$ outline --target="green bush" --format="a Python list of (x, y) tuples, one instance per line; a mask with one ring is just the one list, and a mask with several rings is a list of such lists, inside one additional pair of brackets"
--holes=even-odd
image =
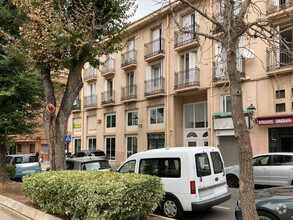
[(34, 203), (40, 206), (44, 211), (63, 215), (67, 215), (74, 219), (124, 219), (137, 218), (149, 214), (156, 208), (163, 197), (164, 193), (163, 187), (160, 178), (148, 175), (128, 174), (122, 174), (115, 172), (79, 171), (50, 171), (23, 177), (23, 189), (24, 195)]
[(6, 166), (9, 179), (10, 178), (11, 179), (15, 178), (16, 172), (16, 170), (14, 166)]

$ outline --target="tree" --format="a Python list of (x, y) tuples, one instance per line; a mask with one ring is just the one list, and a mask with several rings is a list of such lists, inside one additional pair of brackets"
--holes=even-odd
[[(28, 21), (24, 22), (21, 27), (21, 39), (17, 40), (4, 33), (6, 37), (10, 39), (12, 45), (7, 45), (6, 49), (11, 53), (20, 53), (29, 59), (31, 66), (41, 71), (41, 78), (45, 91), (45, 95), (47, 108), (44, 111), (43, 118), (48, 144), (50, 148), (50, 161), (52, 170), (60, 170), (65, 168), (64, 138), (68, 119), (72, 108), (73, 103), (83, 85), (81, 73), (85, 63), (89, 62), (93, 66), (98, 67), (101, 63), (98, 58), (104, 54), (115, 53), (123, 48), (122, 40), (126, 29), (129, 24), (128, 19), (135, 12), (134, 0), (107, 0), (103, 1), (87, 0), (47, 0), (43, 1), (31, 0), (13, 0), (12, 2), (24, 13), (29, 17)], [(52, 76), (54, 72), (58, 74), (58, 70), (68, 70), (68, 75), (67, 82), (64, 94), (58, 109), (56, 111), (56, 96), (54, 92), (54, 86), (52, 82)]]
[[(156, 1), (164, 5), (169, 5), (170, 12), (176, 26), (183, 35), (189, 34), (199, 36), (203, 42), (208, 39), (214, 42), (220, 43), (222, 48), (220, 53), (225, 54), (220, 60), (226, 62), (222, 64), (225, 70), (225, 75), (228, 76), (231, 97), (232, 117), (234, 126), (235, 136), (238, 142), (239, 150), (240, 176), (239, 187), (243, 218), (246, 219), (258, 219), (254, 201), (254, 192), (253, 169), (252, 159), (253, 155), (249, 131), (246, 124), (243, 109), (241, 81), (241, 76), (237, 70), (237, 52), (240, 38), (253, 39), (257, 38), (266, 42), (266, 43), (275, 45), (276, 41), (273, 36), (276, 31), (271, 21), (268, 21), (261, 8), (264, 6), (264, 2), (253, 2), (250, 0), (228, 0), (206, 1), (180, 0), (174, 1)], [(197, 13), (201, 23), (206, 25), (206, 30), (188, 27), (175, 16), (175, 11), (184, 6)], [(215, 57), (216, 61), (219, 57)]]
[[(14, 56), (10, 56), (4, 52), (2, 47), (0, 46), (0, 85), (1, 83), (0, 92), (0, 183), (10, 182), (7, 174), (6, 167), (6, 154), (7, 150), (6, 147), (10, 140), (9, 135), (18, 134), (31, 134), (38, 125), (35, 120), (40, 114), (40, 110), (42, 106), (43, 90), (42, 84), (40, 83), (39, 76), (34, 72), (28, 69), (27, 64), (24, 60)], [(2, 0), (0, 2), (0, 27), (11, 34), (13, 36), (18, 37), (18, 24), (25, 18), (18, 13), (17, 9), (6, 1)], [(5, 39), (1, 36), (0, 41), (0, 45), (5, 43)]]

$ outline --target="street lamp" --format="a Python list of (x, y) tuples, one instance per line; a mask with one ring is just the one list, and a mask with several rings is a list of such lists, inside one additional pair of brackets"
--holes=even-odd
[(253, 118), (254, 112), (255, 114), (256, 108), (252, 105), (254, 104), (249, 104), (251, 105), (247, 107), (249, 122), (249, 130), (250, 128), (250, 120), (254, 122), (256, 125), (257, 123), (257, 118)]
[(138, 118), (136, 114), (133, 118), (132, 116), (132, 118), (134, 122), (134, 124), (135, 124), (140, 128), (142, 128), (142, 124), (138, 124)]

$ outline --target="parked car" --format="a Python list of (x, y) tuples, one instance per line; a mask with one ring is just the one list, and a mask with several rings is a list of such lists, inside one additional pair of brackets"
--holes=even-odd
[(108, 171), (112, 171), (112, 169), (110, 165), (107, 160), (101, 158), (95, 157), (83, 157), (81, 158), (72, 158), (66, 159), (66, 169), (69, 170), (89, 170)]
[(16, 169), (16, 174), (15, 178), (21, 178), (26, 175), (34, 173), (41, 173), (42, 169), (37, 157), (34, 155), (6, 155), (6, 165), (10, 165), (15, 167)]
[(165, 197), (160, 206), (160, 207), (165, 215), (172, 218), (180, 218), (184, 211), (195, 211), (209, 208), (226, 201), (230, 199), (231, 195), (227, 189), (226, 181), (222, 158), (219, 149), (215, 147), (178, 147), (174, 148), (165, 148), (145, 151), (132, 155), (116, 170), (121, 173), (132, 173), (153, 175), (160, 177), (164, 185)]
[(108, 160), (109, 158), (105, 153), (104, 151), (100, 150), (91, 151), (87, 150), (82, 150), (84, 151), (80, 151), (72, 155), (70, 158), (88, 157), (92, 156), (101, 157), (104, 159)]
[[(282, 186), (286, 186), (293, 185), (293, 153), (287, 153), (280, 152), (276, 153), (270, 153), (262, 154), (258, 155), (253, 158), (254, 174), (254, 183), (257, 185), (265, 185)], [(226, 173), (227, 183), (230, 187), (234, 187), (238, 186), (239, 182), (239, 164), (234, 166), (228, 167), (225, 169)]]
[[(272, 188), (269, 188), (255, 191), (255, 201), (256, 207), (260, 220), (287, 220), (292, 219), (293, 213), (293, 187), (276, 187)], [(235, 211), (235, 215), (237, 220), (242, 220), (241, 204), (238, 200)]]

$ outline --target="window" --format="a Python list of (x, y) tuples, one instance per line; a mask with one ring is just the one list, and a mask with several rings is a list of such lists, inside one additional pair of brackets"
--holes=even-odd
[(229, 95), (222, 95), (221, 98), (221, 112), (231, 112), (231, 96)]
[(214, 172), (215, 174), (222, 173), (224, 169), (223, 168), (223, 164), (219, 153), (217, 152), (211, 152), (211, 157), (213, 165)]
[(289, 165), (293, 165), (293, 157), (290, 155), (273, 155), (272, 157), (273, 161), (272, 159), (272, 165), (276, 165), (274, 166), (279, 165), (284, 166)]
[(158, 107), (160, 108), (151, 108), (149, 112), (150, 112), (150, 124), (155, 124), (164, 123), (164, 108), (162, 107)]
[(74, 168), (74, 162), (72, 161), (66, 161), (66, 170), (73, 170)]
[(276, 93), (276, 99), (285, 98), (285, 90), (277, 90)]
[(164, 148), (165, 146), (165, 134), (149, 134), (148, 137), (148, 150), (153, 149)]
[(29, 145), (30, 149), (30, 153), (35, 153), (35, 144), (31, 144)]
[(133, 173), (135, 172), (135, 168), (136, 162), (137, 161), (133, 160), (131, 161), (130, 161), (126, 163), (120, 168), (119, 172), (122, 173)]
[(195, 154), (196, 165), (197, 175), (199, 177), (207, 176), (211, 175), (211, 170), (209, 161), (208, 156), (206, 153)]
[(253, 166), (264, 166), (269, 165), (269, 160), (270, 156), (268, 155), (263, 155), (265, 156), (260, 156), (253, 159)]
[(137, 141), (138, 137), (136, 136), (128, 136), (127, 139), (127, 157), (128, 157), (136, 153), (137, 153)]
[(138, 112), (136, 111), (129, 111), (131, 112), (127, 112), (127, 126), (136, 126), (138, 121)]
[(208, 124), (207, 118), (207, 102), (202, 102), (200, 103), (196, 103), (188, 104), (184, 105), (185, 127), (186, 128), (207, 128)]
[(111, 115), (106, 115), (106, 128), (115, 128), (116, 126), (116, 114), (109, 114)]
[(171, 178), (180, 178), (181, 174), (181, 168), (180, 159), (178, 158), (160, 158), (156, 159), (142, 159), (140, 163), (139, 169), (139, 173), (142, 174), (146, 174), (160, 177)]
[(106, 137), (106, 153), (109, 157), (110, 160), (115, 160), (115, 146), (116, 138), (114, 137)]
[(79, 138), (75, 138), (74, 141), (74, 153), (81, 151), (81, 139)]
[(93, 151), (96, 150), (96, 138), (92, 137), (89, 137), (88, 140), (88, 149), (89, 151)]
[(279, 103), (281, 104), (276, 104), (276, 112), (285, 112), (286, 110), (285, 103)]
[(17, 144), (17, 152), (22, 152), (22, 144)]

